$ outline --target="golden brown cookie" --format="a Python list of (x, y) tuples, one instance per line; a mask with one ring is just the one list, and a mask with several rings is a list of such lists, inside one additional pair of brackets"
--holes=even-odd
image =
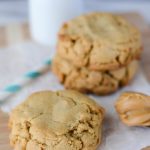
[(138, 61), (135, 60), (125, 67), (116, 70), (108, 71), (102, 71), (104, 72), (98, 71), (93, 71), (88, 69), (84, 67), (81, 68), (73, 66), (70, 61), (68, 61), (62, 58), (57, 55), (54, 60), (53, 62), (52, 69), (53, 71), (59, 79), (61, 83), (63, 83), (66, 88), (68, 89), (72, 89), (77, 90), (81, 92), (86, 92), (104, 95), (105, 94), (111, 93), (115, 91), (120, 87), (125, 85), (129, 83), (134, 76), (138, 67)]
[(130, 92), (126, 92), (121, 95), (117, 101), (115, 106), (118, 113), (122, 122), (129, 126), (150, 126), (150, 96), (145, 95), (141, 93)]
[(90, 13), (92, 14), (83, 15), (65, 23), (60, 30), (58, 38), (57, 53), (62, 57), (69, 60), (73, 64), (78, 67), (84, 67), (88, 68), (92, 70), (98, 70), (100, 71), (117, 69), (130, 63), (134, 59), (140, 57), (142, 47), (141, 44), (141, 37), (139, 31), (132, 25), (120, 16), (111, 14), (103, 13)]
[(104, 115), (104, 109), (100, 106), (99, 106), (92, 100), (86, 96), (74, 91), (60, 91), (56, 92), (46, 91), (42, 91), (44, 92), (39, 92), (32, 95), (24, 102), (15, 108), (12, 112), (10, 116), (10, 122), (11, 132), (10, 139), (11, 143), (16, 150), (96, 150), (98, 145), (101, 140), (101, 134), (102, 122)]

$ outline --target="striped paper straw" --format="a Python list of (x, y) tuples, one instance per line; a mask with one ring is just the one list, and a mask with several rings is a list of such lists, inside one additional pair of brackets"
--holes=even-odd
[(32, 71), (30, 71), (25, 74), (21, 78), (17, 79), (14, 83), (7, 86), (0, 92), (0, 102), (2, 102), (7, 99), (14, 94), (18, 92), (26, 85), (32, 81), (40, 76), (47, 71), (51, 64), (51, 60), (48, 60), (46, 61), (40, 66), (36, 69)]

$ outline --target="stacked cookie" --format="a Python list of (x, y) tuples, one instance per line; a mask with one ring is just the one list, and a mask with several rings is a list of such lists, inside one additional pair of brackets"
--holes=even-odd
[(119, 16), (110, 14), (102, 13), (93, 13), (78, 17), (64, 24), (60, 30), (58, 38), (57, 52), (53, 62), (52, 69), (54, 73), (58, 76), (59, 80), (63, 83), (65, 87), (69, 89), (73, 89), (77, 90), (81, 92), (87, 92), (99, 94), (106, 94), (111, 93), (115, 91), (120, 87), (128, 84), (135, 74), (138, 66), (138, 58), (140, 57), (142, 48), (141, 43), (141, 39), (139, 31), (135, 27)]

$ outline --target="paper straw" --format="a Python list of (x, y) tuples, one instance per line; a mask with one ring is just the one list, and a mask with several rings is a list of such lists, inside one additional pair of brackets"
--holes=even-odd
[(51, 60), (48, 60), (46, 61), (40, 66), (36, 69), (28, 72), (22, 76), (22, 77), (18, 79), (13, 83), (5, 87), (0, 93), (0, 102), (3, 102), (4, 101), (14, 94), (16, 94), (18, 92), (26, 85), (40, 76), (47, 71), (51, 64)]

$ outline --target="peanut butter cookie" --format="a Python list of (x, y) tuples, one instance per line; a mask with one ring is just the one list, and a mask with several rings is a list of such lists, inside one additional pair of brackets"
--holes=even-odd
[(46, 91), (42, 91), (44, 92), (39, 92), (32, 95), (24, 102), (15, 108), (12, 112), (10, 116), (10, 122), (9, 124), (11, 128), (11, 132), (10, 139), (11, 143), (16, 150), (96, 150), (98, 145), (101, 140), (101, 134), (102, 122), (104, 114), (104, 109), (96, 104), (93, 100), (77, 92), (73, 91), (60, 91), (56, 92)]
[(136, 60), (133, 61), (125, 67), (115, 70), (103, 71), (93, 71), (88, 69), (84, 67), (80, 68), (80, 67), (73, 66), (70, 61), (68, 61), (62, 58), (57, 55), (54, 60), (53, 62), (52, 69), (53, 71), (59, 79), (61, 83), (63, 83), (66, 88), (68, 89), (72, 89), (77, 90), (81, 92), (86, 92), (98, 94), (103, 95), (114, 92), (120, 87), (121, 87), (129, 83), (134, 76), (138, 67), (138, 61)]
[(134, 59), (140, 57), (142, 47), (141, 44), (141, 37), (139, 31), (132, 25), (127, 21), (120, 16), (111, 14), (103, 13), (90, 13), (92, 14), (83, 15), (65, 23), (60, 30), (58, 38), (57, 53), (62, 57), (69, 60), (73, 64), (78, 67), (84, 67), (88, 68), (92, 70), (98, 70), (100, 71), (117, 69), (130, 63)]

